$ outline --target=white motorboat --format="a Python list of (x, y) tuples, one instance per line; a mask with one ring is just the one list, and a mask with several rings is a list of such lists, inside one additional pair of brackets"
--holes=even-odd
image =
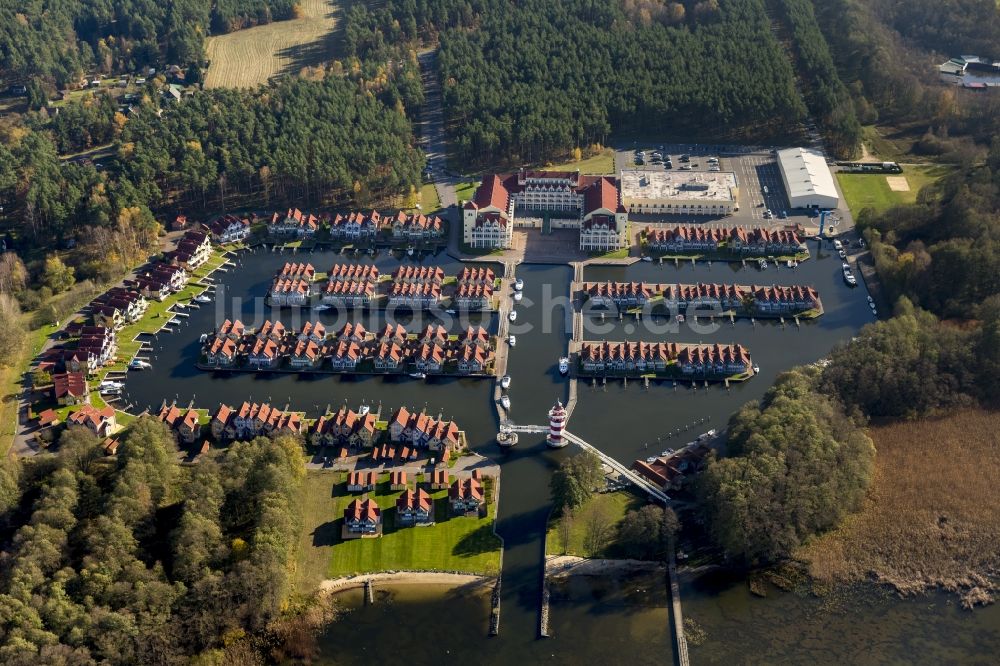
[(640, 259), (644, 262), (652, 262), (653, 260), (653, 258), (652, 257), (647, 255), (648, 256), (644, 256)]
[(504, 395), (501, 398), (501, 404), (505, 410), (509, 410), (511, 406), (511, 403), (509, 397), (510, 396)]
[(139, 359), (134, 359), (130, 364), (129, 368), (136, 369), (147, 369), (151, 368), (151, 364), (149, 362)]
[(500, 384), (503, 389), (508, 389), (511, 383), (511, 377), (508, 375), (504, 375), (501, 379)]
[(167, 324), (172, 326), (177, 325), (178, 327), (181, 323), (180, 319), (176, 317), (172, 317), (167, 323)]
[(408, 254), (407, 255), (412, 257), (414, 254), (414, 249), (411, 245), (410, 247), (407, 247), (406, 253)]
[(194, 302), (203, 303), (208, 303), (212, 302), (211, 297), (205, 294), (201, 294), (193, 298)]
[(513, 347), (516, 346), (516, 336), (512, 334), (508, 336), (508, 342), (509, 346)]
[(566, 357), (560, 357), (558, 365), (560, 374), (565, 375), (569, 372), (569, 359)]
[(414, 372), (409, 374), (410, 377), (416, 379), (424, 379), (427, 377), (426, 373), (420, 372)]
[(519, 291), (523, 289), (524, 285), (523, 279), (519, 278), (518, 277), (515, 281), (514, 286), (515, 290)]
[(874, 298), (869, 295), (867, 298), (868, 303), (872, 306), (874, 306)]
[(517, 314), (515, 310), (511, 310), (508, 316), (508, 317), (511, 322), (515, 322), (517, 318)]
[(199, 342), (202, 343), (206, 342), (209, 337), (209, 334), (205, 333), (203, 333), (199, 338)]
[(767, 261), (765, 259), (761, 259), (759, 262), (759, 268), (762, 270), (766, 270), (766, 269), (768, 265)]
[(651, 456), (646, 459), (647, 464), (648, 463), (651, 464), (656, 462), (657, 460), (658, 459), (654, 456)]
[(523, 296), (523, 292), (519, 291), (514, 292), (514, 297), (513, 297), (515, 302), (519, 302), (522, 300)]
[(757, 365), (753, 365), (752, 368), (752, 370), (755, 375), (760, 373), (760, 367)]
[(119, 388), (106, 387), (99, 389), (99, 393), (103, 395), (121, 395), (121, 389)]
[(444, 312), (449, 315), (455, 315), (457, 314), (457, 310), (455, 309), (448, 309)]
[(320, 312), (329, 310), (333, 307), (328, 304), (319, 304), (312, 308), (314, 312)]
[(878, 315), (876, 308), (873, 305), (871, 309), (873, 316), (877, 317)]
[(118, 382), (110, 380), (104, 380), (99, 384), (99, 389), (103, 391), (105, 389), (121, 389), (125, 386), (122, 382)]
[(681, 314), (677, 314), (679, 315), (676, 315), (676, 321), (679, 323), (683, 323), (685, 320), (685, 315)]
[(360, 406), (358, 412), (360, 416), (364, 416), (368, 414), (369, 413), (371, 408), (370, 405), (365, 404)]
[(787, 259), (786, 266), (789, 268), (793, 268), (794, 266), (793, 261), (789, 259), (788, 261)]

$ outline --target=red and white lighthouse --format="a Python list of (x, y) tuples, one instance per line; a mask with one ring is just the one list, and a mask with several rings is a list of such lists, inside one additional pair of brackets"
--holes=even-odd
[(567, 418), (567, 413), (560, 400), (557, 400), (556, 404), (548, 411), (549, 421), (549, 431), (546, 439), (547, 445), (553, 448), (561, 448), (566, 446), (567, 442), (564, 438), (563, 433)]

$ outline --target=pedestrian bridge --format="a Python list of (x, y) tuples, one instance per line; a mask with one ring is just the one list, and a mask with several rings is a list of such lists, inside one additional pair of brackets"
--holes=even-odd
[[(591, 452), (598, 456), (602, 462), (619, 474), (625, 479), (645, 492), (654, 499), (666, 504), (670, 499), (662, 489), (591, 444), (565, 429), (562, 434), (567, 441), (577, 445), (583, 449)], [(508, 429), (512, 432), (542, 434), (549, 432), (549, 426), (504, 424), (504, 429)]]

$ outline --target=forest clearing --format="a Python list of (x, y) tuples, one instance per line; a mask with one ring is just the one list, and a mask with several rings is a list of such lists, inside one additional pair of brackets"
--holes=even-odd
[(272, 77), (282, 74), (296, 73), (303, 67), (319, 64), (332, 59), (335, 45), (334, 34), (340, 12), (338, 5), (331, 0), (302, 0), (299, 6), (299, 18), (271, 23), (208, 38), (206, 42), (206, 52), (210, 65), (206, 75), (205, 88), (248, 88), (267, 83)]

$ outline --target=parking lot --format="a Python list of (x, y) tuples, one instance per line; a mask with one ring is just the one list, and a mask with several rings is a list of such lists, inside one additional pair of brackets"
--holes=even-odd
[[(669, 156), (672, 170), (678, 170), (683, 166), (690, 166), (691, 172), (708, 171), (713, 164), (708, 161), (712, 157), (717, 158), (720, 171), (735, 173), (739, 190), (737, 198), (739, 210), (731, 215), (722, 217), (671, 215), (631, 215), (630, 219), (640, 224), (654, 224), (658, 222), (666, 224), (691, 223), (715, 223), (782, 226), (798, 223), (808, 228), (817, 226), (818, 222), (808, 211), (790, 209), (776, 159), (770, 148), (720, 145), (668, 144), (645, 145), (635, 144), (631, 147), (619, 147), (616, 151), (616, 171), (627, 169), (661, 171), (668, 168), (665, 163)], [(661, 152), (664, 164), (651, 164), (652, 152)], [(643, 165), (636, 164), (636, 150), (644, 150), (646, 157)], [(682, 155), (691, 156), (687, 163), (680, 160)], [(767, 210), (773, 212), (770, 219), (764, 218)], [(780, 217), (787, 212), (787, 219)]]

